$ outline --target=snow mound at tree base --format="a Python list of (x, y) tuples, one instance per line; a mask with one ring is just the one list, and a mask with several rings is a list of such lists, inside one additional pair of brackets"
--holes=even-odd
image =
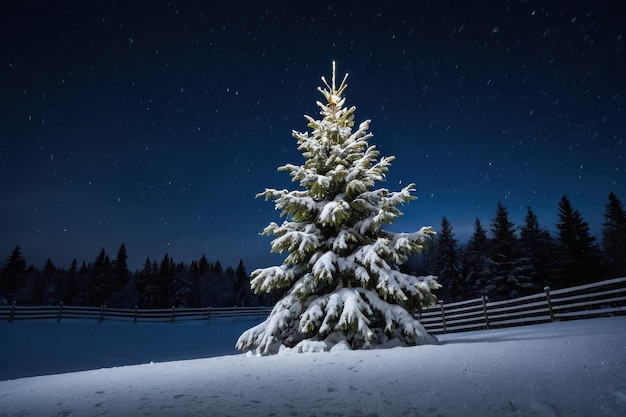
[[(323, 352), (336, 352), (350, 350), (354, 350), (349, 343), (344, 335), (340, 333), (333, 333), (322, 341), (309, 339), (302, 341), (292, 348), (288, 348), (284, 346), (280, 348), (278, 354), (308, 353)], [(416, 345), (410, 345), (398, 338), (387, 339), (383, 334), (378, 339), (376, 343), (369, 343), (359, 349), (361, 350), (386, 349), (400, 347), (408, 347)], [(439, 340), (435, 337), (424, 332), (419, 338), (419, 345), (438, 344)]]

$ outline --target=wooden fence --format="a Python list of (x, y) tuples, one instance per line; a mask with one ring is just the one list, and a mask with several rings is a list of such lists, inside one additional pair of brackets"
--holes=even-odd
[(67, 319), (86, 319), (102, 321), (150, 322), (182, 322), (220, 320), (232, 320), (230, 321), (264, 319), (271, 312), (271, 307), (253, 307), (191, 308), (147, 309), (131, 309), (99, 307), (66, 306), (62, 303), (58, 306), (18, 306), (14, 304), (9, 306), (0, 306), (0, 320), (6, 320), (10, 322), (20, 320), (45, 319), (54, 319), (60, 322)]
[(485, 297), (448, 304), (441, 303), (422, 311), (419, 317), (420, 322), (430, 334), (434, 334), (508, 327), (548, 322), (558, 320), (566, 320), (626, 314), (626, 277), (622, 277), (590, 284), (551, 291), (549, 287), (544, 288), (545, 292), (509, 300), (490, 302)]
[[(419, 320), (428, 332), (434, 334), (516, 326), (562, 320), (626, 314), (626, 277), (623, 277), (580, 286), (552, 291), (548, 288), (542, 293), (504, 301), (489, 302), (485, 297), (471, 300), (447, 304), (442, 303), (421, 312)], [(271, 312), (271, 307), (187, 308), (153, 309), (121, 309), (117, 308), (66, 306), (62, 304), (58, 306), (39, 306), (35, 307), (10, 305), (0, 306), (0, 320), (54, 319), (60, 321), (67, 319), (89, 319), (103, 321), (150, 322), (178, 322), (224, 320), (262, 320)]]

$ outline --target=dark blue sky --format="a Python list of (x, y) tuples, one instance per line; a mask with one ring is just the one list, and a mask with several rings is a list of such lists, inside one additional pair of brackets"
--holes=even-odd
[(357, 122), (372, 118), (373, 141), (383, 154), (397, 157), (383, 186), (395, 191), (408, 182), (416, 182), (418, 200), (402, 208), (406, 216), (392, 228), (410, 232), (426, 224), (438, 228), (445, 215), (462, 243), (470, 236), (476, 216), (488, 226), (500, 200), (509, 210), (510, 220), (519, 226), (530, 204), (543, 226), (555, 231), (559, 198), (566, 194), (598, 237), (609, 192), (626, 202), (626, 85), (625, 14), (618, 1), (560, 2), (392, 2), (273, 2), (135, 1), (26, 1), (3, 4), (0, 26), (3, 47), (0, 53), (0, 254), (5, 259), (19, 243), (28, 262), (41, 268), (48, 257), (59, 267), (68, 267), (72, 259), (93, 261), (103, 246), (112, 258), (124, 241), (132, 268), (139, 268), (146, 256), (159, 261), (167, 251), (176, 261), (188, 262), (202, 256), (233, 266), (241, 257), (249, 269), (281, 262), (282, 257), (268, 255), (270, 239), (257, 235), (271, 221), (280, 221), (271, 203), (253, 197), (265, 188), (294, 188), (287, 173), (275, 172), (278, 165), (303, 162), (290, 131), (307, 129), (303, 114), (316, 115), (320, 75), (329, 76), (331, 61), (336, 59), (339, 73), (349, 72), (348, 105), (357, 105)]

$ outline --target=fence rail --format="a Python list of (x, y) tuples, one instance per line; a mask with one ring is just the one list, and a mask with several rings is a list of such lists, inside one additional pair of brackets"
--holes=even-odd
[[(585, 285), (552, 291), (547, 287), (543, 293), (502, 301), (489, 302), (485, 297), (448, 304), (440, 303), (433, 307), (423, 310), (419, 316), (420, 322), (429, 333), (436, 334), (516, 326), (562, 320), (626, 314), (626, 277), (622, 277)], [(271, 307), (180, 308), (160, 309), (129, 309), (98, 307), (64, 306), (61, 302), (60, 306), (22, 306), (10, 305), (0, 306), (0, 320), (13, 321), (35, 319), (55, 319), (59, 322), (66, 319), (89, 319), (103, 321), (152, 322), (178, 322), (224, 320), (263, 319), (270, 313)]]
[(626, 314), (626, 277), (622, 277), (584, 285), (551, 291), (548, 286), (543, 293), (502, 301), (489, 302), (486, 297), (448, 304), (440, 303), (433, 307), (423, 310), (419, 316), (420, 322), (429, 333), (434, 334), (507, 327), (548, 322), (558, 320), (564, 320)]
[(147, 322), (181, 322), (223, 320), (263, 319), (271, 312), (271, 307), (258, 307), (188, 308), (150, 309), (139, 309), (109, 308), (105, 306), (95, 307), (73, 306), (66, 306), (61, 302), (59, 306), (22, 306), (10, 305), (0, 306), (0, 320), (12, 321), (42, 319), (55, 319), (59, 322), (68, 319), (82, 319), (104, 321)]

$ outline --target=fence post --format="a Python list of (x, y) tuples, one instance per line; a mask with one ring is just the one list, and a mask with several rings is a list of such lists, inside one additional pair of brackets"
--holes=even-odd
[(138, 307), (136, 303), (135, 307), (134, 318), (134, 323), (136, 324), (138, 320)]
[(440, 301), (440, 303), (442, 318), (443, 330), (444, 334), (447, 333), (446, 326), (446, 322), (444, 306), (444, 302), (442, 301)]
[(58, 318), (57, 322), (60, 323), (62, 318), (63, 304), (62, 300), (59, 305), (59, 309)]
[(488, 318), (486, 297), (483, 293), (482, 298), (483, 309), (485, 320), (487, 330), (488, 329), (490, 329), (489, 320)]
[(548, 286), (544, 287), (544, 289), (546, 294), (546, 298), (550, 316), (551, 320), (551, 321), (555, 321), (555, 317), (553, 311), (550, 293), (550, 289), (552, 289)]
[(9, 320), (7, 321), (12, 322), (13, 320), (13, 319), (15, 307), (16, 302), (14, 300), (11, 305), (11, 307), (9, 315)]
[(174, 323), (175, 321), (175, 307), (173, 304), (172, 308), (171, 323)]
[(211, 322), (210, 321), (211, 315), (211, 307), (207, 307), (207, 323)]
[(103, 320), (104, 304), (101, 304), (101, 306), (99, 318), (99, 322), (102, 322)]

